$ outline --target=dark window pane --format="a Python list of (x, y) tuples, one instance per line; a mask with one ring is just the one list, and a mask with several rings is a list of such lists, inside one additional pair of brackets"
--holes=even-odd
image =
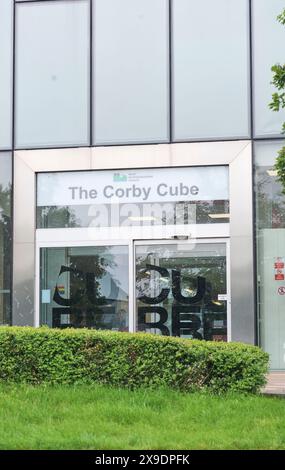
[(11, 304), (10, 299), (11, 289), (11, 257), (12, 238), (11, 228), (11, 153), (0, 153), (0, 324), (6, 324), (10, 322), (11, 316)]

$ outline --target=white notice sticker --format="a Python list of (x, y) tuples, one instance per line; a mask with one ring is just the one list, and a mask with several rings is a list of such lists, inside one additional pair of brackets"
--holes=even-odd
[(218, 300), (221, 301), (225, 301), (229, 300), (227, 298), (227, 294), (218, 294)]
[(49, 289), (43, 289), (41, 292), (41, 303), (45, 304), (49, 304), (51, 301), (51, 293)]

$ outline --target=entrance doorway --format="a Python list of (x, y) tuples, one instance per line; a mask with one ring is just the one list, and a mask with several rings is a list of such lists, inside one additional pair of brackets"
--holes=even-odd
[(38, 268), (37, 289), (37, 325), (46, 325), (59, 328), (73, 327), (78, 328), (83, 327), (121, 331), (142, 331), (158, 334), (221, 341), (230, 340), (230, 293), (229, 270), (229, 239), (198, 239), (194, 240), (132, 240), (127, 243), (116, 241), (109, 242), (100, 241), (93, 244), (85, 242), (39, 242), (37, 261)]

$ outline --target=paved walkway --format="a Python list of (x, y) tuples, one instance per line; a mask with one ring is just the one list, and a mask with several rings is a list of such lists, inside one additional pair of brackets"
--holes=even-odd
[(279, 395), (284, 395), (284, 399), (285, 397), (285, 371), (280, 371), (278, 372), (270, 372), (268, 375), (268, 381), (266, 386), (264, 390), (264, 393), (268, 394)]

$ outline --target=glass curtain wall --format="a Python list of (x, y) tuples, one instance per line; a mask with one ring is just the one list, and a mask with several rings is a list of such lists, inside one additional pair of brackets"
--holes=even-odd
[(282, 147), (282, 142), (272, 141), (268, 142), (255, 142), (255, 176), (256, 210), (257, 258), (257, 289), (259, 320), (259, 334), (260, 344), (270, 355), (271, 369), (285, 369), (285, 247), (285, 196), (282, 192), (281, 184), (277, 182), (276, 173), (273, 168), (278, 150)]
[[(200, 0), (66, 0), (46, 1), (16, 2), (16, 148), (38, 148), (68, 146), (107, 145), (217, 139), (246, 138), (250, 136), (249, 22), (249, 0)], [(92, 37), (89, 31), (92, 24)]]

